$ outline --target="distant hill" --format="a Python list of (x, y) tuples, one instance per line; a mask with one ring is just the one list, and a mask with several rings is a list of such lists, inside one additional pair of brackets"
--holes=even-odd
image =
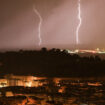
[(39, 51), (25, 51), (21, 50), (17, 52), (13, 52), (13, 51), (10, 52), (0, 53), (0, 75), (10, 74), (21, 75), (29, 75), (40, 76), (57, 77), (86, 77), (95, 76), (93, 77), (104, 76), (105, 74), (105, 60), (100, 59), (98, 56), (80, 57), (80, 56), (75, 54), (73, 55), (68, 54), (66, 50), (60, 51), (60, 49), (54, 49), (48, 50), (45, 48), (43, 48)]

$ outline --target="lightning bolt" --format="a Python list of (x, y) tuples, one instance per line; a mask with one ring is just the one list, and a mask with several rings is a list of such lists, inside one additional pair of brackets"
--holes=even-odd
[(78, 17), (79, 23), (77, 27), (76, 34), (76, 43), (79, 44), (79, 31), (82, 23), (81, 14), (81, 3), (80, 5), (81, 1), (82, 0), (78, 0)]
[(42, 43), (41, 32), (41, 30), (43, 20), (38, 10), (34, 7), (33, 8), (33, 9), (35, 13), (39, 18), (38, 33), (39, 43), (39, 47)]

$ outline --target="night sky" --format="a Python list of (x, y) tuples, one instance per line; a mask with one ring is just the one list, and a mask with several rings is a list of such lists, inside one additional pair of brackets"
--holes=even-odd
[[(78, 14), (78, 0), (0, 0), (0, 50), (8, 50), (13, 49), (11, 50), (20, 49), (37, 49), (42, 47), (53, 48), (71, 48), (69, 49), (75, 48), (90, 49), (94, 49), (98, 47), (101, 48), (105, 48), (105, 0), (81, 0), (81, 10), (82, 24), (79, 33), (79, 41), (80, 41), (79, 45), (76, 45), (76, 29), (79, 21), (77, 16)], [(40, 13), (43, 19), (43, 21), (41, 29), (41, 34), (42, 42), (41, 46), (38, 45), (39, 41), (38, 36), (38, 29), (39, 19), (37, 15), (34, 12), (33, 7), (35, 6)]]

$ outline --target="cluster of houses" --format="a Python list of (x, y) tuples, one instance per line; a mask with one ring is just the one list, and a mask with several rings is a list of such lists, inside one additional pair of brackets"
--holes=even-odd
[(41, 86), (46, 82), (46, 78), (42, 77), (41, 78), (32, 76), (21, 76), (11, 75), (7, 75), (5, 76), (3, 77), (5, 78), (1, 78), (0, 81), (0, 88), (5, 87), (14, 86), (18, 86), (31, 87), (36, 87)]

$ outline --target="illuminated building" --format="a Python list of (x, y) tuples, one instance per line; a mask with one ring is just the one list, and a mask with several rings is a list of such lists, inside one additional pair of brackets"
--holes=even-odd
[[(45, 80), (47, 78), (42, 77), (44, 78), (42, 78), (31, 76), (20, 76), (10, 75), (6, 75), (4, 80), (0, 80), (1, 81), (0, 84), (3, 84), (4, 82), (4, 87), (9, 86), (18, 86), (31, 87), (36, 87), (41, 86), (46, 83), (44, 81), (42, 84), (41, 80)], [(3, 85), (0, 85), (0, 87), (3, 87)]]
[(7, 79), (0, 79), (0, 88), (8, 86), (7, 85)]

